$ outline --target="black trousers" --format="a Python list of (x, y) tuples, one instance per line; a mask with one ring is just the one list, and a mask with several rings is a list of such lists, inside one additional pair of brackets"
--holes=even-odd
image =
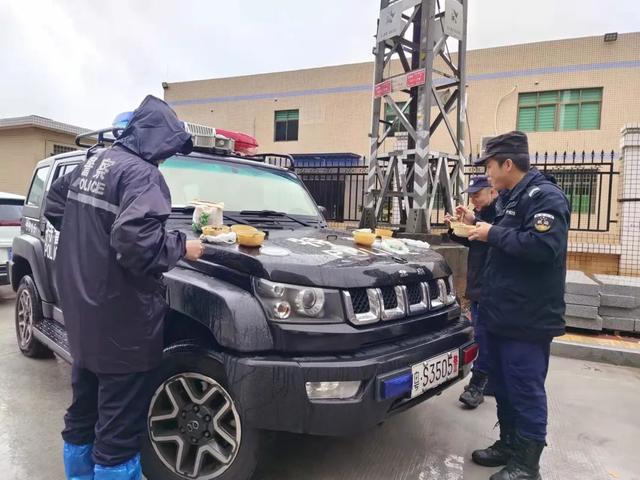
[(537, 341), (518, 340), (501, 337), (489, 332), (487, 336), (487, 346), (489, 358), (489, 374), (494, 390), (497, 406), (497, 414), (500, 424), (513, 427), (522, 437), (544, 443), (547, 432), (547, 400), (545, 384), (549, 363), (551, 340)]
[(96, 464), (110, 466), (122, 464), (140, 452), (142, 436), (146, 427), (147, 412), (151, 394), (151, 386), (152, 376), (151, 372), (144, 372), (125, 374), (97, 374), (74, 365), (72, 369), (72, 378), (73, 400), (64, 418), (65, 426), (62, 435), (65, 442), (77, 445), (93, 444), (93, 459)]

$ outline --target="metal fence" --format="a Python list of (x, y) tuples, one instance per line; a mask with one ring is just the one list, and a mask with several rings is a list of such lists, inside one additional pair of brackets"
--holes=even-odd
[[(619, 171), (615, 152), (584, 152), (537, 152), (531, 155), (531, 163), (541, 171), (554, 177), (559, 186), (563, 188), (572, 205), (571, 230), (587, 232), (609, 232), (612, 224), (618, 222), (615, 218), (616, 196)], [(329, 222), (358, 222), (363, 209), (366, 192), (366, 182), (368, 170), (366, 166), (319, 166), (296, 168), (296, 172), (307, 186), (317, 203), (327, 208)], [(431, 224), (435, 226), (443, 225), (445, 211), (438, 191)], [(381, 222), (392, 223), (397, 205), (390, 199), (383, 208)], [(464, 174), (467, 178), (484, 172), (483, 167), (465, 166)]]

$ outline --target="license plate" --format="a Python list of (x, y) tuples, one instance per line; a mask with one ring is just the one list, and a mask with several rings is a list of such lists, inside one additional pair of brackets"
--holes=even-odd
[(457, 377), (459, 372), (459, 351), (455, 350), (432, 358), (412, 366), (412, 373), (413, 379), (412, 384), (411, 399), (422, 394), (422, 393)]
[(0, 264), (3, 264), (8, 262), (11, 258), (11, 248), (0, 248)]

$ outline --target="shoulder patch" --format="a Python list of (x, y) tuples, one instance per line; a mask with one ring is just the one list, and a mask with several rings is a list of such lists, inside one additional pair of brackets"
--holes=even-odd
[(538, 186), (534, 186), (528, 190), (528, 196), (532, 198), (536, 196), (541, 190)]
[(539, 213), (534, 215), (534, 226), (535, 230), (541, 233), (544, 233), (550, 230), (554, 222), (555, 218), (552, 214), (544, 213)]

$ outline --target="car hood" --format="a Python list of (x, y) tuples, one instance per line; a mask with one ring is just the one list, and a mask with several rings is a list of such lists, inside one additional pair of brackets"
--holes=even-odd
[(200, 261), (190, 263), (191, 267), (206, 272), (215, 264), (243, 273), (270, 280), (289, 284), (335, 288), (364, 288), (413, 283), (448, 276), (451, 271), (442, 256), (430, 249), (409, 247), (409, 252), (404, 254), (393, 254), (376, 247), (360, 247), (354, 244), (350, 234), (345, 231), (309, 228), (293, 230), (272, 230), (261, 248), (248, 248), (237, 245), (224, 245), (206, 244), (204, 255)]

